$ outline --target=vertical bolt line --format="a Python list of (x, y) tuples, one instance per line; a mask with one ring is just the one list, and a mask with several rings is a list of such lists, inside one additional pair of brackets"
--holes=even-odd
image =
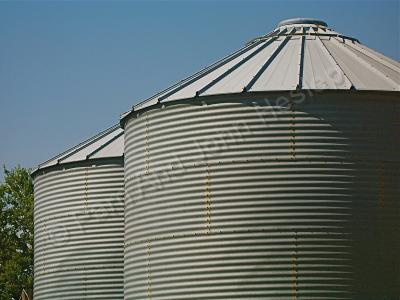
[[(49, 243), (44, 243), (42, 246), (42, 255), (43, 259), (42, 262), (43, 270), (43, 274), (46, 274), (46, 267), (45, 250), (46, 246), (45, 245)], [(48, 235), (46, 223), (48, 221), (44, 221), (44, 228), (46, 235), (47, 237)]]
[(145, 114), (146, 124), (146, 130), (145, 137), (146, 148), (145, 153), (146, 151), (145, 158), (145, 175), (148, 175), (149, 173), (149, 126), (148, 117), (148, 113)]
[(383, 228), (387, 227), (384, 225), (385, 219), (385, 212), (384, 208), (385, 204), (385, 166), (383, 161), (380, 161), (379, 171), (378, 196), (378, 229), (379, 234), (377, 238), (378, 240), (378, 256), (381, 261), (385, 259), (385, 243), (384, 245), (385, 237), (385, 229)]
[(206, 163), (206, 168), (205, 187), (205, 201), (206, 221), (206, 234), (210, 234), (211, 232), (211, 205), (210, 186), (210, 174), (209, 165), (210, 164)]
[(292, 257), (292, 298), (293, 300), (297, 300), (298, 284), (298, 264), (297, 259), (298, 255), (297, 248), (298, 245), (297, 232), (295, 232), (295, 244), (294, 253)]
[(152, 291), (151, 289), (152, 285), (151, 280), (151, 265), (150, 261), (151, 251), (151, 241), (148, 240), (146, 244), (147, 260), (147, 291), (148, 299), (152, 300)]
[(291, 103), (290, 107), (291, 111), (291, 115), (290, 136), (291, 134), (290, 143), (290, 149), (291, 159), (294, 160), (296, 159), (296, 142), (295, 138), (296, 132), (295, 126), (296, 126), (295, 108), (294, 103)]
[(378, 196), (379, 203), (379, 207), (382, 208), (384, 207), (385, 197), (385, 178), (384, 174), (385, 170), (384, 162), (381, 161), (380, 163), (379, 174), (379, 198)]
[(84, 182), (85, 186), (84, 197), (84, 211), (86, 215), (88, 211), (88, 167), (85, 167)]
[(83, 265), (83, 281), (84, 279), (83, 284), (83, 299), (87, 299), (87, 276), (85, 268), (85, 265)]

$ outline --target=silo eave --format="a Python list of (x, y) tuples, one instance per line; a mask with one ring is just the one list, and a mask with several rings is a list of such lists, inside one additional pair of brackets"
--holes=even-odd
[(109, 128), (65, 151), (38, 165), (31, 173), (32, 178), (35, 176), (41, 171), (60, 166), (91, 161), (109, 160), (111, 159), (122, 158), (124, 153), (123, 146), (124, 142), (123, 133), (123, 129), (117, 124)]
[(271, 97), (286, 96), (289, 101), (291, 96), (295, 97), (303, 94), (308, 97), (316, 97), (319, 95), (341, 95), (345, 94), (351, 96), (359, 96), (361, 97), (377, 95), (390, 98), (397, 97), (400, 95), (400, 89), (390, 91), (378, 89), (370, 89), (366, 88), (357, 90), (353, 87), (346, 89), (303, 89), (281, 90), (259, 91), (253, 91), (237, 93), (214, 94), (188, 98), (184, 98), (163, 102), (159, 102), (158, 105), (154, 104), (152, 105), (144, 106), (137, 110), (133, 109), (121, 116), (120, 121), (120, 126), (124, 129), (127, 120), (136, 113), (140, 113), (148, 110), (158, 108), (164, 105), (171, 105), (193, 101), (200, 103), (215, 100), (224, 101), (244, 99), (254, 99), (262, 97)]

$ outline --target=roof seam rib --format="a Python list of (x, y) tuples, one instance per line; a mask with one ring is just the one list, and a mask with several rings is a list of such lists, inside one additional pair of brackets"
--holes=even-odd
[(87, 161), (90, 157), (97, 153), (101, 150), (105, 148), (105, 147), (109, 145), (119, 138), (124, 134), (123, 130), (122, 132), (118, 134), (114, 137), (102, 145), (98, 147), (98, 148), (91, 152), (87, 155), (86, 156)]
[(265, 41), (264, 40), (267, 38), (271, 37), (278, 32), (279, 32), (279, 29), (276, 29), (272, 31), (265, 35), (256, 37), (257, 38), (254, 38), (248, 42), (247, 41), (246, 46), (259, 41), (261, 40)]
[[(349, 47), (373, 60), (375, 60), (379, 62), (381, 64), (395, 72), (400, 72), (400, 68), (395, 65), (391, 64), (390, 64), (379, 57), (354, 44), (355, 43), (343, 43), (348, 47)], [(337, 38), (334, 39), (338, 40)]]
[(187, 81), (173, 89), (166, 94), (158, 98), (159, 102), (165, 99), (179, 91), (203, 77), (209, 74), (218, 68), (222, 66), (223, 66), (231, 61), (244, 53), (252, 49), (261, 43), (263, 42), (261, 41), (260, 41), (245, 47), (231, 55), (222, 59), (220, 64), (217, 64), (210, 68), (206, 70), (202, 73), (195, 77), (190, 80)]
[(242, 65), (262, 51), (274, 41), (279, 37), (273, 37), (266, 41), (262, 41), (265, 43), (262, 46), (244, 58), (232, 67), (219, 76), (208, 84), (196, 92), (197, 97), (206, 91), (216, 84), (221, 80), (237, 69)]
[(95, 138), (97, 140), (103, 137), (109, 133), (121, 127), (120, 126), (119, 124), (115, 124), (109, 128), (86, 140), (73, 147), (72, 147), (65, 151), (53, 157), (38, 165), (38, 169), (39, 168), (47, 164), (52, 161), (56, 160), (59, 162), (58, 158), (64, 158), (64, 155), (68, 155), (71, 154), (71, 151), (75, 151), (73, 152), (75, 153), (81, 149), (94, 142)]
[[(304, 66), (304, 58), (305, 40), (305, 36), (304, 34), (301, 38), (300, 57), (299, 68), (299, 72), (297, 88), (300, 89), (303, 87)], [(304, 29), (303, 27), (303, 31), (304, 33)]]
[(342, 73), (345, 78), (347, 79), (350, 84), (350, 85), (349, 89), (355, 89), (353, 82), (350, 79), (346, 73), (338, 63), (332, 54), (322, 41), (318, 35), (317, 37), (318, 41), (319, 41), (323, 48), (324, 49), (325, 49), (330, 57), (331, 57), (335, 64), (339, 69)]
[(377, 57), (378, 57), (383, 60), (387, 59), (387, 63), (394, 65), (397, 68), (399, 68), (399, 73), (400, 71), (400, 61), (397, 61), (389, 57), (385, 56), (381, 53), (378, 52), (378, 51), (368, 47), (365, 45), (359, 42), (358, 42), (354, 44), (356, 46), (362, 49), (362, 50), (372, 54)]
[[(397, 68), (395, 65), (391, 65), (375, 55), (372, 56), (368, 54), (369, 53), (360, 47), (357, 48), (357, 47), (353, 45), (344, 43), (344, 48), (349, 48), (353, 49), (353, 50), (358, 53), (353, 53), (351, 54), (355, 55), (366, 64), (375, 70), (381, 73), (381, 77), (387, 78), (388, 80), (392, 81), (395, 85), (399, 85), (399, 83), (394, 80), (391, 76), (389, 76), (382, 72), (382, 70), (378, 69), (361, 57), (356, 54), (359, 53), (360, 55), (364, 55), (370, 59), (376, 61), (383, 66), (393, 71), (398, 73), (400, 72), (400, 68)], [(336, 39), (339, 43), (341, 42)], [(360, 49), (364, 51), (362, 51), (358, 50)]]
[(336, 42), (335, 43), (341, 44), (345, 47), (343, 47), (348, 54), (353, 57), (357, 60), (362, 64), (363, 64), (368, 68), (373, 70), (376, 71), (377, 75), (381, 77), (383, 80), (387, 80), (391, 82), (394, 86), (398, 86), (398, 83), (396, 82), (391, 78), (386, 76), (383, 72), (372, 65), (367, 61), (355, 53), (348, 49), (349, 46), (344, 43), (341, 42), (336, 39), (332, 39)]
[(277, 56), (290, 39), (291, 38), (290, 34), (288, 37), (287, 35), (284, 39), (274, 52), (267, 60), (259, 70), (256, 74), (251, 80), (243, 89), (243, 91), (249, 91), (255, 83), (264, 72), (267, 68)]
[[(83, 149), (96, 142), (100, 140), (109, 133), (110, 133), (115, 130), (111, 130), (108, 132), (104, 132), (104, 134), (98, 135), (96, 136), (89, 142), (85, 144), (84, 144), (80, 147), (75, 149), (66, 155), (58, 159), (57, 160), (57, 164), (61, 163), (64, 160), (73, 155), (77, 153)], [(116, 127), (115, 129), (119, 128), (120, 127)]]
[(229, 59), (233, 56), (238, 54), (239, 52), (243, 53), (249, 49), (251, 49), (261, 43), (261, 41), (258, 42), (260, 43), (249, 44), (232, 53), (227, 56), (225, 56), (212, 64), (191, 75), (179, 81), (165, 89), (148, 98), (133, 106), (133, 108), (136, 106), (145, 104), (146, 103), (157, 98), (157, 97), (162, 96), (167, 92), (170, 91), (175, 88), (180, 87), (180, 85), (186, 83), (187, 81), (199, 76), (213, 68), (219, 67), (224, 64), (225, 60)]

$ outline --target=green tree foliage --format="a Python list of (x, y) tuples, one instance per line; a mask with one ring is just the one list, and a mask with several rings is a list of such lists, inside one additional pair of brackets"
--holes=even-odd
[(31, 290), (33, 285), (33, 185), (28, 169), (18, 167), (11, 170), (4, 169), (4, 181), (0, 186), (0, 300), (19, 299), (22, 289)]

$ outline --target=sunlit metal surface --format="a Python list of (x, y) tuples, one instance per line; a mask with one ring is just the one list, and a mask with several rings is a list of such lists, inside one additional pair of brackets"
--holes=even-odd
[(123, 299), (123, 256), (124, 234), (124, 180), (123, 157), (123, 131), (116, 126), (86, 141), (43, 164), (33, 173), (35, 198), (34, 211), (34, 300), (48, 299)]
[[(212, 65), (145, 100), (133, 106), (133, 110), (137, 111), (161, 103), (204, 96), (246, 93), (254, 93), (276, 91), (290, 91), (314, 89), (322, 90), (363, 90), (400, 91), (400, 63), (364, 46), (357, 39), (343, 35), (329, 28), (325, 22), (313, 19), (290, 19), (280, 23), (275, 30), (264, 36), (259, 37), (246, 44), (243, 48), (229, 55)], [(124, 114), (122, 124), (124, 120), (129, 114)]]
[(125, 299), (376, 299), (398, 295), (399, 261), (399, 185), (399, 104), (397, 96), (373, 95), (366, 93), (335, 94), (319, 91), (294, 98), (286, 94), (275, 94), (262, 99), (255, 97), (224, 97), (201, 101), (181, 101), (142, 112), (128, 119), (125, 128), (125, 224)]

